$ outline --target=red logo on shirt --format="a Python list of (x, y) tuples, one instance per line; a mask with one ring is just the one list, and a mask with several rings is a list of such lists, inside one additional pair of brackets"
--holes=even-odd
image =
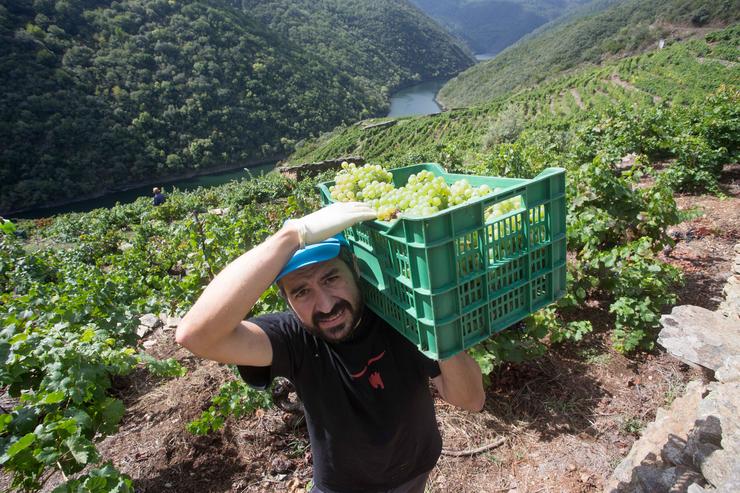
[[(384, 389), (384, 384), (380, 374), (376, 370), (368, 376), (368, 381), (373, 389)], [(376, 356), (369, 359), (367, 365), (359, 372), (351, 375), (354, 379), (358, 379), (367, 373), (370, 365), (381, 359), (384, 356), (385, 352), (384, 350), (383, 352)]]
[(378, 372), (374, 372), (370, 374), (369, 378), (369, 382), (373, 389), (377, 389), (379, 388), (384, 389), (384, 385), (381, 377), (379, 373)]

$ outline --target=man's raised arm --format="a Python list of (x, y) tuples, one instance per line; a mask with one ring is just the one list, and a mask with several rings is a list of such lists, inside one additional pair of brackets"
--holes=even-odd
[(177, 342), (199, 356), (221, 362), (253, 366), (266, 366), (272, 363), (272, 349), (265, 333), (256, 325), (243, 320), (264, 291), (268, 289), (282, 269), (297, 250), (305, 245), (320, 242), (339, 233), (357, 222), (376, 218), (376, 212), (364, 203), (334, 203), (300, 219), (288, 221), (277, 233), (235, 260), (215, 277), (180, 323), (176, 333)]
[(202, 294), (180, 323), (176, 332), (176, 341), (198, 356), (222, 362), (255, 366), (269, 366), (272, 361), (272, 350), (266, 335), (260, 328), (243, 320), (264, 291), (268, 289), (282, 268), (299, 248), (300, 241), (298, 232), (292, 227), (286, 226), (262, 243), (240, 256), (220, 272), (206, 288)]

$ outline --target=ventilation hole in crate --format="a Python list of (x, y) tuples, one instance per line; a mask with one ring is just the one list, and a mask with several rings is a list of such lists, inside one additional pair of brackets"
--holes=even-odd
[(395, 242), (390, 242), (391, 252), (390, 256), (395, 273), (411, 281), (411, 272), (408, 254), (405, 246)]
[(456, 261), (458, 272), (458, 277), (463, 278), (482, 271), (483, 267), (482, 251), (480, 243), (480, 238), (477, 232), (473, 232), (459, 237), (455, 240), (456, 256)]
[(481, 300), (484, 296), (482, 278), (478, 277), (470, 281), (460, 284), (458, 288), (458, 293), (460, 301), (460, 305), (464, 310), (464, 308)]
[(404, 312), (402, 320), (402, 330), (406, 335), (409, 338), (416, 344), (419, 344), (420, 340), (419, 332), (416, 320)]
[(525, 250), (524, 233), (524, 221), (521, 213), (505, 218), (486, 226), (486, 242), (488, 246), (488, 258), (489, 266), (497, 262), (516, 256)]
[(544, 299), (548, 299), (551, 297), (550, 288), (551, 284), (550, 280), (551, 274), (546, 275), (535, 279), (531, 282), (532, 295), (533, 301), (540, 301)]
[(529, 239), (531, 247), (550, 241), (549, 215), (549, 207), (545, 207), (545, 204), (540, 206), (529, 209)]
[(412, 307), (414, 299), (412, 290), (407, 287), (395, 279), (391, 278), (387, 278), (387, 287), (391, 298), (399, 304), (402, 308), (406, 309)]
[(462, 316), (460, 320), (460, 324), (462, 328), (463, 338), (472, 335), (479, 334), (487, 330), (487, 322), (485, 319), (485, 308), (482, 307)]
[(382, 268), (385, 270), (391, 269), (393, 265), (390, 252), (388, 248), (388, 240), (374, 230), (370, 230), (369, 240), (372, 246), (372, 250), (375, 256), (378, 260)]
[(489, 293), (495, 293), (524, 279), (525, 277), (526, 257), (522, 257), (503, 263), (489, 270), (488, 277)]
[(366, 229), (364, 228), (356, 227), (351, 229), (355, 232), (356, 236), (355, 240), (359, 242), (368, 247), (372, 247), (372, 243)]
[(514, 312), (522, 308), (526, 307), (526, 299), (528, 286), (525, 285), (503, 295), (490, 303), (491, 324), (502, 318), (510, 315)]
[(534, 274), (540, 271), (548, 266), (548, 248), (544, 248), (533, 251), (530, 257), (531, 262), (530, 267), (530, 272)]

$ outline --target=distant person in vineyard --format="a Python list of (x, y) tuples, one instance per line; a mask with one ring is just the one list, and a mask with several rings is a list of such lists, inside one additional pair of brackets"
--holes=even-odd
[(154, 196), (153, 197), (153, 205), (156, 206), (162, 205), (165, 202), (166, 198), (162, 191), (160, 187), (154, 187), (152, 193), (153, 191)]
[[(415, 346), (364, 305), (358, 282), (358, 268), (346, 240), (338, 233), (357, 222), (376, 218), (376, 212), (364, 204), (339, 202), (287, 223), (273, 236), (232, 262), (212, 281), (177, 328), (176, 340), (198, 356), (237, 365), (244, 381), (257, 388), (266, 388), (275, 376), (285, 376), (293, 382), (304, 405), (313, 456), (314, 493), (375, 492), (423, 492), (429, 474), (439, 458), (442, 445), (429, 386), (430, 378), (442, 398), (463, 409), (481, 411), (485, 398), (479, 365), (464, 352), (442, 361), (426, 358)], [(243, 320), (262, 294), (275, 281), (292, 310)]]

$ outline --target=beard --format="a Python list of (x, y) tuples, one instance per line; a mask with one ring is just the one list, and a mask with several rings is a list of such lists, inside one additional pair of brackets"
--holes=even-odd
[[(353, 307), (347, 300), (339, 300), (328, 313), (319, 312), (315, 312), (312, 316), (310, 325), (304, 324), (307, 330), (316, 337), (322, 339), (327, 342), (333, 343), (345, 341), (352, 338), (360, 324), (364, 304), (360, 301), (357, 307)], [(336, 325), (324, 328), (319, 325), (325, 320), (330, 319), (344, 310), (350, 315), (347, 320)]]

